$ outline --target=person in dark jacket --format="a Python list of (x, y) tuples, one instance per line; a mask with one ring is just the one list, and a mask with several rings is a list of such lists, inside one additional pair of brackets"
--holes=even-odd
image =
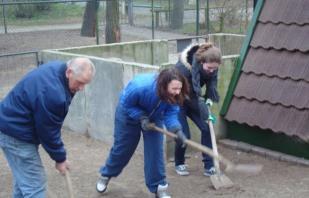
[[(212, 105), (212, 101), (217, 102), (219, 101), (219, 96), (217, 90), (217, 80), (218, 68), (221, 63), (221, 51), (211, 43), (204, 43), (202, 44), (194, 44), (187, 47), (181, 54), (179, 60), (176, 64), (175, 68), (186, 77), (190, 85), (190, 95), (189, 99), (185, 100), (184, 105), (180, 108), (179, 119), (182, 125), (183, 131), (187, 138), (190, 139), (190, 133), (187, 118), (188, 117), (194, 122), (201, 132), (201, 144), (210, 148), (212, 148), (210, 133), (210, 130), (207, 122), (208, 118), (208, 111), (205, 103), (207, 99)], [(186, 147), (184, 147), (180, 144), (175, 144), (175, 169), (178, 174), (183, 176), (185, 175), (189, 175), (185, 161), (185, 155)], [(204, 170), (205, 168), (204, 175), (209, 176), (216, 173), (213, 165), (213, 161), (211, 157), (203, 153)], [(201, 88), (205, 85), (206, 89), (205, 93), (203, 96)]]
[(149, 123), (153, 123), (159, 127), (165, 125), (167, 129), (177, 134), (179, 142), (184, 143), (185, 137), (182, 132), (181, 125), (178, 120), (179, 104), (183, 103), (185, 96), (189, 93), (188, 88), (188, 84), (185, 78), (174, 68), (162, 70), (159, 74), (140, 74), (134, 77), (124, 89), (120, 97), (115, 114), (114, 143), (111, 149), (109, 156), (106, 161), (99, 171), (101, 176), (96, 185), (97, 191), (101, 193), (105, 192), (109, 181), (111, 177), (117, 177), (128, 163), (137, 147), (141, 134), (143, 135), (144, 145), (144, 169), (146, 185), (151, 193), (155, 193), (156, 197), (165, 198), (169, 198), (167, 191), (167, 185), (164, 165), (163, 142), (163, 135), (151, 129)]
[(83, 89), (85, 85), (89, 83), (94, 76), (95, 70), (93, 63), (87, 58), (78, 57), (67, 62), (54, 61), (41, 65), (24, 76), (8, 94), (0, 104), (0, 146), (4, 153), (13, 174), (13, 197), (30, 197), (43, 198), (47, 197), (46, 192), (46, 178), (45, 173), (38, 150), (40, 143), (55, 163), (55, 167), (60, 173), (64, 174), (69, 167), (66, 157), (66, 152), (62, 141), (60, 132), (64, 119), (67, 114), (70, 103), (75, 93)]

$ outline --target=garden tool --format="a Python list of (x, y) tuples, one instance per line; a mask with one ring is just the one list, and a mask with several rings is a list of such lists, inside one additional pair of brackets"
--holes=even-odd
[[(229, 188), (233, 186), (233, 182), (224, 174), (222, 173), (220, 169), (220, 165), (218, 159), (214, 158), (214, 164), (216, 171), (216, 173), (215, 174), (210, 176), (210, 179), (215, 189), (217, 190), (220, 188)], [(212, 115), (210, 109), (210, 105), (207, 105), (209, 117), (208, 119), (208, 123), (210, 131), (211, 140), (212, 144), (212, 148), (214, 155), (219, 156), (216, 142), (215, 132), (214, 131)]]
[(72, 183), (69, 171), (67, 170), (64, 175), (66, 180), (66, 183), (68, 191), (68, 197), (70, 198), (74, 198), (73, 190), (72, 185)]
[[(214, 153), (211, 149), (193, 141), (186, 138), (185, 143), (188, 145), (210, 156), (214, 159), (216, 159), (226, 165), (225, 171), (228, 172), (236, 172), (252, 174), (256, 174), (260, 172), (262, 170), (263, 166), (259, 164), (236, 164), (221, 155), (217, 154), (214, 154)], [(153, 130), (160, 132), (168, 136), (173, 138), (177, 138), (177, 135), (171, 132), (156, 126), (155, 124), (151, 123), (150, 126)]]
[[(65, 177), (67, 189), (68, 191), (68, 198), (74, 198), (73, 190), (72, 185), (72, 183), (69, 171), (67, 171), (69, 170), (65, 171), (64, 177)], [(57, 198), (57, 197), (54, 193), (54, 192), (49, 189), (51, 188), (48, 188), (47, 191), (48, 198)]]

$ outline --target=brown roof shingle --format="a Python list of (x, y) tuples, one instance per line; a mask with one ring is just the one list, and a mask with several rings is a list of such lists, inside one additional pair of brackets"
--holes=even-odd
[(309, 58), (308, 53), (300, 53), (297, 51), (289, 52), (291, 51), (286, 51), (271, 49), (267, 50), (262, 48), (250, 48), (244, 63), (243, 71), (247, 73), (252, 72), (256, 74), (261, 74), (271, 76), (277, 76), (280, 78), (290, 78), (294, 80), (304, 80), (309, 82)]
[[(294, 0), (266, 0), (262, 11), (258, 20), (265, 23), (269, 22), (276, 23), (281, 23), (290, 24), (294, 23), (300, 25), (302, 25), (306, 23), (309, 23), (309, 5), (308, 0), (297, 0), (296, 4)], [(281, 9), (276, 9), (276, 8), (280, 8)]]
[(243, 97), (249, 100), (255, 99), (261, 102), (267, 102), (273, 104), (279, 104), (286, 107), (292, 107), (300, 109), (309, 109), (309, 82), (303, 81), (297, 81), (290, 79), (283, 79), (274, 77), (270, 77), (263, 75), (257, 75), (253, 73), (242, 73), (240, 78), (236, 89), (234, 95), (239, 98)]
[(293, 24), (289, 25), (284, 24), (280, 23), (278, 24), (268, 23), (264, 24), (259, 22), (256, 28), (251, 43), (251, 47), (256, 47), (260, 46), (266, 49), (271, 48), (282, 50), (286, 50), (290, 51), (297, 50), (304, 52), (308, 52), (309, 48), (309, 24), (301, 26)]
[(269, 129), (277, 133), (284, 133), (290, 136), (295, 136), (307, 141), (309, 140), (309, 10), (309, 0), (265, 0), (260, 16), (257, 22), (255, 30), (251, 40), (247, 55), (245, 58), (239, 80), (233, 95), (231, 103), (225, 117), (227, 120), (259, 127), (263, 129)]
[(275, 132), (280, 133), (282, 132), (290, 136), (296, 136), (306, 141), (309, 141), (309, 135), (308, 131), (309, 127), (309, 110), (301, 110), (293, 108), (290, 108), (279, 105), (274, 105), (267, 103), (262, 103), (255, 100), (246, 100), (234, 97), (230, 106), (229, 110), (226, 115), (225, 118), (230, 121), (235, 121), (242, 124), (245, 123), (252, 127), (257, 126), (263, 129), (269, 129)]

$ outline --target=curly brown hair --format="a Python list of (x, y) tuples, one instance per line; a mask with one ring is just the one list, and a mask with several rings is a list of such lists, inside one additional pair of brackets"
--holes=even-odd
[[(176, 68), (172, 67), (172, 68), (163, 69), (160, 73), (157, 79), (157, 93), (160, 99), (169, 103), (182, 105), (186, 97), (188, 97), (189, 91), (189, 85), (187, 80)], [(168, 87), (169, 83), (173, 80), (177, 80), (181, 82), (182, 86), (180, 94), (175, 96), (171, 96), (168, 92)]]
[(196, 60), (201, 63), (211, 63), (215, 62), (219, 64), (221, 64), (222, 60), (221, 61), (222, 57), (221, 52), (219, 48), (215, 47), (212, 43), (208, 42), (208, 43), (201, 44), (195, 54)]

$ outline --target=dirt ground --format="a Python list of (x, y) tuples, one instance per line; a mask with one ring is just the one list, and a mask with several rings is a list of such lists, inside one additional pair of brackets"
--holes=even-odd
[[(246, 153), (235, 150), (228, 149), (220, 145), (219, 150), (220, 153), (237, 163), (258, 163), (264, 165), (263, 171), (257, 175), (249, 175), (237, 173), (232, 173), (226, 174), (234, 183), (234, 187), (229, 189), (215, 190), (214, 189), (209, 178), (203, 176), (201, 158), (199, 153), (192, 153), (187, 161), (191, 175), (184, 177), (179, 176), (175, 173), (173, 162), (168, 162), (166, 167), (167, 171), (167, 177), (170, 184), (169, 190), (173, 197), (182, 198), (223, 197), (251, 198), (255, 197), (274, 198), (304, 198), (309, 196), (309, 168), (288, 163), (269, 159), (250, 153)], [(63, 138), (68, 152), (68, 156), (71, 166), (71, 177), (75, 195), (76, 198), (96, 198), (100, 197), (121, 198), (138, 198), (151, 197), (144, 183), (143, 170), (143, 155), (140, 148), (137, 150), (130, 162), (119, 177), (111, 180), (106, 194), (101, 195), (96, 192), (95, 188), (95, 184), (98, 177), (98, 170), (105, 160), (111, 147), (110, 143), (94, 140), (81, 135), (70, 132), (63, 132)], [(44, 150), (40, 148), (43, 161), (47, 174), (49, 191), (54, 197), (63, 198), (68, 197), (65, 178), (58, 173), (54, 167), (54, 163), (49, 157)], [(0, 156), (0, 198), (10, 198), (12, 177), (3, 154), (1, 151)]]
[[(236, 184), (231, 189), (214, 190), (208, 177), (203, 176), (201, 157), (199, 153), (193, 153), (187, 161), (191, 175), (184, 178), (175, 174), (173, 162), (166, 163), (167, 176), (170, 186), (169, 190), (173, 197), (182, 198), (223, 197), (236, 198), (305, 198), (309, 197), (309, 167), (305, 167), (297, 165), (265, 158), (254, 154), (229, 149), (219, 145), (219, 152), (236, 163), (257, 163), (265, 165), (263, 171), (257, 175), (249, 175), (237, 173), (230, 173), (226, 175)], [(98, 194), (95, 189), (95, 184), (98, 177), (98, 170), (105, 160), (111, 147), (110, 143), (90, 139), (82, 135), (78, 135), (71, 132), (64, 132), (63, 137), (68, 153), (68, 159), (70, 160), (72, 169), (71, 174), (74, 191), (77, 198), (95, 198), (99, 197), (122, 198), (140, 198), (149, 197), (148, 191), (144, 183), (143, 162), (143, 155), (140, 149), (137, 151), (127, 167), (119, 177), (111, 180), (107, 193), (103, 195)], [(11, 53), (19, 51), (29, 51), (50, 48), (54, 48), (94, 44), (95, 42), (94, 38), (81, 38), (78, 31), (72, 30), (68, 31), (57, 31), (30, 33), (4, 35), (0, 35), (0, 54)], [(41, 150), (43, 162), (47, 171), (49, 191), (57, 197), (62, 198), (68, 197), (64, 177), (58, 174), (54, 167), (54, 163), (48, 156), (45, 151)], [(7, 198), (11, 196), (11, 186), (12, 180), (10, 171), (2, 152), (0, 152), (0, 198)], [(15, 58), (4, 58), (0, 59), (1, 66), (3, 63), (10, 72), (11, 65), (16, 66), (27, 63), (25, 56), (20, 59)], [(1, 79), (5, 77), (8, 75), (3, 75)], [(132, 39), (126, 36), (127, 40)], [(13, 78), (20, 78), (20, 75)], [(13, 77), (9, 77), (7, 81)]]

